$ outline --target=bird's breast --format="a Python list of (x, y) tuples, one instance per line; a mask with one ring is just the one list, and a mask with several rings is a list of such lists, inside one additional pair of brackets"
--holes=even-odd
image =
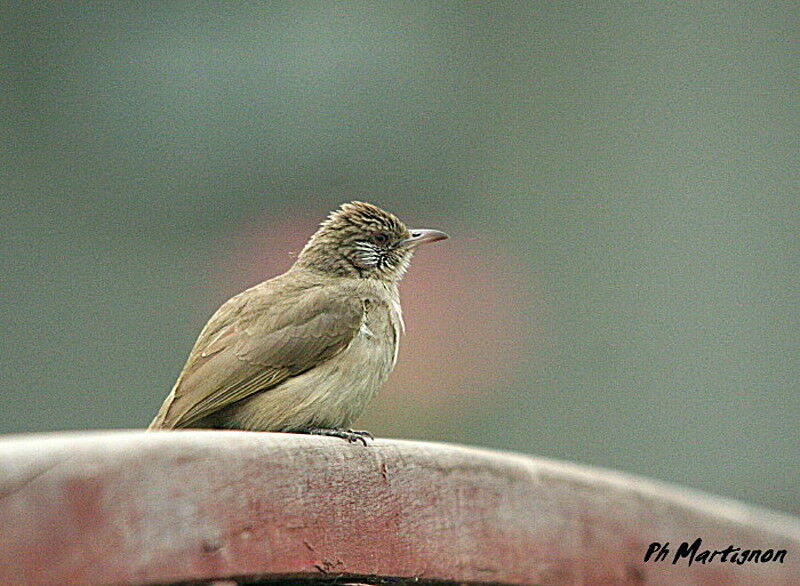
[(399, 333), (399, 329), (393, 307), (387, 303), (364, 300), (365, 307), (358, 333), (343, 354), (351, 356), (362, 364), (365, 372), (372, 373), (375, 377), (377, 385), (381, 385), (395, 365)]
[(364, 310), (359, 327), (351, 341), (342, 351), (311, 369), (288, 379), (272, 389), (256, 395), (234, 408), (235, 425), (247, 429), (294, 429), (308, 427), (349, 427), (360, 414), (376, 391), (385, 383), (396, 362), (401, 323), (399, 315), (389, 300), (364, 297)]
[(328, 389), (322, 402), (326, 404), (325, 413), (333, 419), (329, 423), (349, 425), (361, 412), (374, 394), (386, 381), (396, 363), (399, 332), (398, 316), (394, 315), (393, 308), (390, 304), (365, 300), (365, 309), (358, 332), (347, 347), (339, 354), (318, 369), (324, 381), (318, 381)]

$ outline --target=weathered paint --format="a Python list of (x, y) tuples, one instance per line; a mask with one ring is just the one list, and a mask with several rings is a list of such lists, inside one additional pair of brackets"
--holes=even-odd
[[(377, 439), (366, 448), (334, 438), (232, 431), (182, 431), (174, 432), (106, 432), (9, 437), (0, 442), (0, 584), (133, 584), (247, 576), (392, 576), (507, 584), (800, 584), (800, 524), (796, 520), (733, 502), (627, 475), (543, 459), (449, 445)], [(678, 542), (700, 536), (709, 544), (788, 549), (786, 563), (739, 566), (728, 564), (699, 565), (643, 564), (643, 555), (652, 541)]]

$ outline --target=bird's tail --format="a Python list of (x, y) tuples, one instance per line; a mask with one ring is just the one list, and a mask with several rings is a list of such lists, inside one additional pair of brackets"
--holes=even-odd
[(171, 405), (175, 395), (175, 390), (174, 387), (161, 406), (158, 413), (149, 425), (147, 429), (149, 431), (158, 430), (171, 429), (175, 426), (166, 423), (167, 416)]

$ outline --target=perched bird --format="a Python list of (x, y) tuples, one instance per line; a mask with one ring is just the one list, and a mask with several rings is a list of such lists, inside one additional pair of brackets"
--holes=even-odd
[(410, 229), (397, 217), (369, 203), (353, 201), (332, 212), (306, 244), (292, 267), (286, 272), (242, 292), (222, 305), (202, 330), (179, 377), (149, 429), (218, 428), (305, 433), (334, 436), (365, 443), (370, 434), (349, 429), (377, 389), (385, 382), (397, 359), (399, 337), (404, 328), (397, 287), (417, 247), (449, 237), (438, 230)]

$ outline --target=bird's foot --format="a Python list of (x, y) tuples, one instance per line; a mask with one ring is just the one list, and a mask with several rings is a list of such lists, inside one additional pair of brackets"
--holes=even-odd
[(374, 441), (374, 436), (369, 431), (363, 430), (359, 430), (347, 429), (346, 432), (347, 433), (357, 437), (361, 441), (365, 443), (365, 441), (368, 437), (368, 439)]
[(367, 444), (367, 438), (374, 440), (373, 435), (367, 431), (361, 431), (349, 429), (325, 428), (308, 428), (310, 429), (298, 430), (295, 432), (300, 433), (305, 433), (313, 435), (319, 435), (337, 437), (344, 439), (351, 443), (361, 442), (365, 447)]

